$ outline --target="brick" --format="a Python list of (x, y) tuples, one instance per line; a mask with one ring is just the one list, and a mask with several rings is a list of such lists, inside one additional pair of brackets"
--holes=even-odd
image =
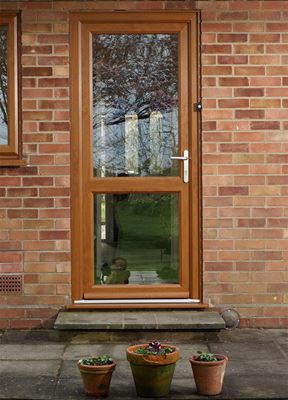
[(39, 130), (42, 131), (68, 131), (70, 127), (70, 123), (68, 122), (40, 122), (39, 125)]
[[(278, 55), (258, 55), (256, 56), (250, 56), (250, 58), (249, 59), (251, 64), (266, 65), (271, 64), (275, 65), (280, 63), (280, 56)], [(263, 76), (265, 75), (265, 71), (264, 70), (262, 74)]]
[(52, 186), (53, 184), (53, 178), (49, 177), (37, 177), (29, 178), (31, 177), (26, 177), (24, 178), (23, 179), (23, 185), (26, 186)]
[(69, 109), (69, 101), (67, 100), (40, 100), (39, 99), (38, 104), (39, 109)]
[(232, 52), (232, 46), (230, 45), (218, 44), (215, 44), (211, 45), (204, 45), (202, 46), (202, 50), (203, 54), (231, 54)]
[(232, 71), (232, 67), (228, 66), (202, 66), (202, 71), (205, 76), (214, 75), (231, 75)]
[(252, 218), (248, 219), (238, 219), (237, 224), (238, 227), (264, 227), (266, 224), (266, 220), (263, 218)]
[(219, 82), (220, 86), (229, 86), (233, 87), (244, 86), (249, 86), (249, 83), (248, 78), (244, 77), (232, 77), (222, 78), (223, 77), (219, 78)]
[(5, 198), (1, 198), (0, 201), (0, 206), (1, 208), (14, 207), (21, 207), (21, 200), (19, 199), (13, 199)]
[(268, 155), (267, 158), (267, 162), (270, 163), (288, 163), (288, 155), (284, 154), (281, 154), (277, 155)]
[(38, 59), (38, 65), (68, 65), (69, 61), (69, 58), (65, 56), (61, 55), (63, 56), (39, 56)]
[(256, 176), (251, 175), (247, 176), (235, 176), (234, 181), (235, 181), (235, 185), (263, 185), (265, 184), (265, 180), (264, 176)]
[[(264, 96), (264, 89), (262, 88), (237, 88), (233, 90), (236, 97), (259, 97)], [(238, 79), (240, 78), (235, 78)], [(244, 86), (243, 84), (242, 86)]]
[(254, 23), (256, 22), (250, 23), (252, 22), (245, 23), (239, 22), (241, 23), (234, 23), (233, 26), (233, 31), (236, 32), (264, 32), (265, 30), (265, 24), (263, 23)]
[(233, 22), (237, 20), (247, 20), (248, 18), (248, 12), (246, 11), (230, 11), (228, 12), (223, 12), (218, 14), (218, 19), (222, 21), (223, 20), (233, 21)]
[(25, 76), (32, 76), (30, 77), (37, 76), (51, 76), (52, 74), (52, 68), (50, 67), (23, 67), (22, 70), (22, 75)]
[(276, 22), (278, 23), (270, 23), (268, 22), (266, 26), (267, 30), (267, 32), (283, 32), (288, 31), (288, 23)]
[(22, 28), (23, 32), (28, 33), (40, 33), (38, 32), (45, 33), (43, 32), (47, 33), (52, 31), (52, 26), (51, 24), (43, 23), (39, 23), (35, 24), (23, 24)]
[(39, 34), (38, 36), (38, 40), (40, 44), (47, 44), (64, 43), (68, 43), (69, 39), (69, 36), (66, 34), (49, 34), (43, 35), (45, 34)]
[(234, 42), (247, 42), (248, 36), (247, 34), (238, 34), (232, 33), (234, 34), (228, 33), (230, 34), (218, 34), (217, 37), (218, 42), (225, 42), (229, 43)]
[(263, 119), (264, 117), (264, 111), (262, 110), (236, 110), (235, 113), (235, 117), (241, 119)]
[(262, 86), (266, 87), (273, 86), (281, 86), (281, 78), (277, 77), (251, 77), (250, 80), (250, 85), (253, 86)]
[(31, 98), (35, 99), (36, 98), (52, 98), (53, 91), (50, 89), (40, 89), (35, 88), (31, 89), (23, 89), (22, 94), (23, 94), (23, 98)]
[(264, 45), (262, 44), (246, 44), (248, 45), (240, 44), (235, 44), (234, 47), (234, 53), (237, 54), (263, 54), (264, 52)]
[(257, 153), (279, 153), (281, 149), (282, 145), (277, 143), (251, 143), (250, 148), (251, 148), (251, 152)]
[(7, 192), (8, 197), (32, 197), (37, 196), (38, 192), (38, 189), (36, 188), (9, 188)]
[(267, 44), (266, 47), (266, 53), (274, 53), (279, 54), (288, 53), (288, 44), (270, 44), (272, 45)]
[(27, 134), (23, 135), (23, 140), (27, 143), (31, 142), (34, 143), (53, 142), (53, 135), (51, 134), (42, 134), (36, 133), (38, 134)]
[(278, 121), (272, 122), (274, 121), (251, 121), (251, 129), (254, 130), (279, 130), (280, 128), (280, 124)]
[(219, 187), (219, 196), (227, 196), (244, 195), (248, 195), (248, 187), (240, 186), (236, 187), (236, 186), (230, 186), (225, 187)]
[(249, 100), (247, 99), (220, 99), (218, 102), (220, 108), (245, 108), (249, 107)]
[(22, 87), (28, 88), (33, 87), (37, 86), (36, 85), (36, 79), (34, 78), (29, 78), (25, 77), (27, 78), (22, 78)]
[(43, 144), (39, 145), (40, 154), (41, 153), (49, 153), (53, 154), (58, 153), (69, 153), (70, 151), (70, 145), (68, 144), (56, 144), (52, 143), (54, 144)]
[(23, 111), (22, 115), (25, 120), (37, 120), (35, 121), (51, 120), (52, 118), (52, 112), (46, 111)]
[(220, 152), (235, 152), (239, 153), (243, 152), (245, 153), (249, 151), (249, 147), (248, 144), (240, 143), (232, 143), (230, 144), (220, 144)]
[(65, 87), (69, 86), (69, 82), (68, 78), (39, 78), (38, 81), (38, 86), (41, 87)]
[(36, 55), (43, 54), (51, 54), (52, 52), (52, 46), (50, 45), (37, 46), (33, 45), (35, 46), (23, 46), (22, 49), (22, 54), (38, 54)]
[(244, 55), (232, 55), (226, 56), (220, 55), (222, 56), (218, 56), (218, 63), (221, 64), (230, 64), (228, 65), (235, 64), (247, 64), (248, 62), (248, 56)]
[(276, 219), (271, 218), (269, 219), (268, 220), (268, 227), (278, 227), (287, 228), (288, 226), (288, 218), (274, 218)]
[(225, 130), (232, 131), (241, 131), (249, 129), (249, 122), (245, 121), (217, 121), (217, 129), (219, 129), (222, 131), (227, 131)]
[[(279, 99), (270, 99), (264, 98), (266, 99), (252, 99), (250, 100), (250, 104), (251, 108), (280, 108), (281, 106), (281, 100)], [(270, 122), (269, 120), (268, 123)]]
[(7, 211), (8, 218), (37, 218), (38, 216), (38, 210), (26, 210), (24, 209), (18, 210), (11, 209)]
[(44, 208), (53, 207), (54, 205), (54, 199), (50, 198), (45, 199), (35, 198), (27, 198), (29, 199), (24, 199), (23, 206), (29, 208)]
[(280, 41), (280, 34), (271, 34), (264, 33), (266, 34), (250, 34), (249, 38), (251, 43), (255, 42), (256, 43), (279, 43)]
[(259, 66), (243, 66), (239, 67), (235, 67), (234, 70), (234, 74), (236, 75), (245, 76), (249, 76), (260, 75), (260, 76), (265, 74), (265, 67)]
[(256, 10), (258, 11), (251, 11), (249, 15), (250, 15), (250, 20), (261, 20), (265, 21), (274, 20), (280, 20), (281, 18), (281, 12), (279, 11), (262, 11)]
[(36, 64), (36, 57), (32, 56), (28, 56), (22, 55), (21, 60), (21, 65), (24, 66), (35, 66)]
[(230, 23), (224, 23), (216, 22), (218, 23), (210, 22), (203, 22), (202, 25), (202, 31), (206, 33), (209, 32), (217, 32), (215, 33), (222, 32), (231, 32), (232, 30), (232, 24)]

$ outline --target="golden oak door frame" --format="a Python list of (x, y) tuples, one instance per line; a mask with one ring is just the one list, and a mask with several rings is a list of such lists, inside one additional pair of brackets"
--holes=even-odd
[[(202, 302), (200, 264), (200, 238), (199, 165), (199, 154), (198, 116), (195, 105), (198, 101), (198, 61), (197, 12), (156, 12), (150, 13), (120, 12), (118, 13), (76, 13), (71, 15), (71, 100), (72, 138), (71, 150), (72, 208), (72, 298), (74, 307), (168, 307), (203, 307)], [(183, 154), (184, 149), (190, 149), (189, 184), (183, 182), (183, 173), (182, 166), (179, 162), (179, 176), (161, 177), (94, 177), (92, 161), (92, 83), (91, 41), (92, 33), (167, 33), (178, 33), (180, 46), (179, 57), (180, 61), (179, 86), (180, 103), (179, 122), (179, 155)], [(181, 268), (179, 284), (153, 285), (141, 285), (141, 291), (138, 285), (116, 285), (104, 286), (94, 284), (93, 269), (93, 194), (112, 193), (179, 193), (180, 204), (179, 209), (181, 222), (180, 239), (180, 260)]]

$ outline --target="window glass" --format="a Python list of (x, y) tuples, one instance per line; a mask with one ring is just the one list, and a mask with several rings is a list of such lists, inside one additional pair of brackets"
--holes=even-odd
[(7, 67), (8, 51), (8, 25), (0, 25), (0, 145), (8, 145), (8, 71)]

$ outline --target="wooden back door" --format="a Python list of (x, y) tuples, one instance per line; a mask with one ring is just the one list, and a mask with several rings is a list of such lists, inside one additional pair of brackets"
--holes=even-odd
[(71, 19), (72, 67), (72, 228), (73, 298), (76, 304), (116, 306), (194, 306), (201, 304), (199, 269), (199, 153), (196, 104), (198, 100), (197, 79), (197, 15), (193, 13), (124, 13), (74, 14)]

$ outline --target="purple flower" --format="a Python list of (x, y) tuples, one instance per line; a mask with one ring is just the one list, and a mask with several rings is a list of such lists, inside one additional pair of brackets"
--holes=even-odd
[(154, 341), (149, 343), (149, 347), (151, 347), (156, 351), (158, 352), (159, 351), (162, 349), (161, 343), (158, 341)]

